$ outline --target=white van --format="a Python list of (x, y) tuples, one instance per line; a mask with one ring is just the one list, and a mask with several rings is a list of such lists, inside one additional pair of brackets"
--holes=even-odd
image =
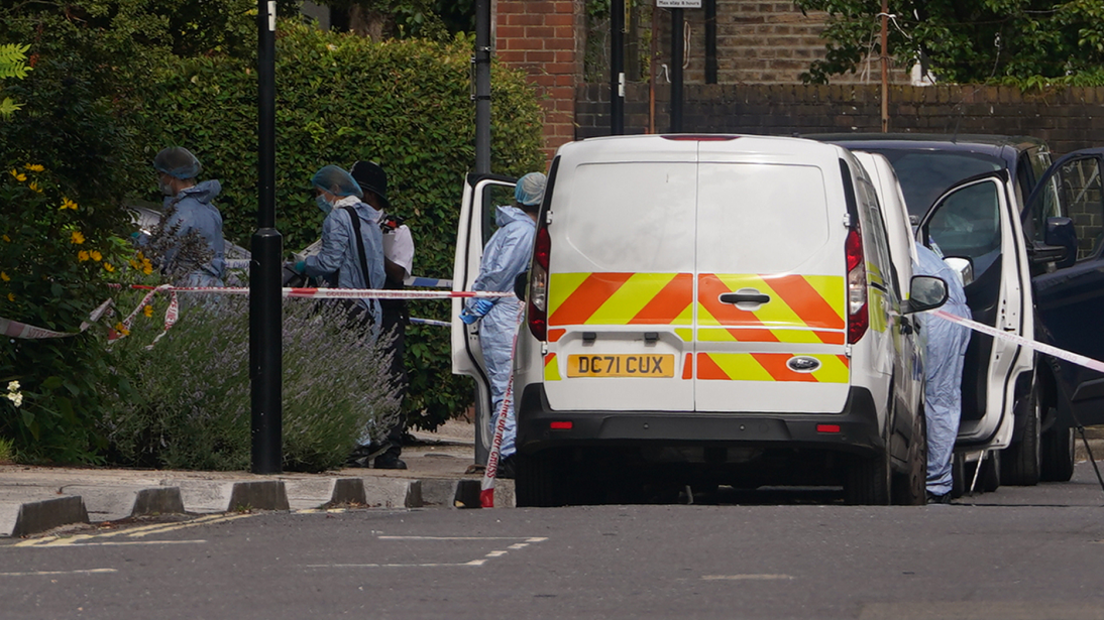
[[(941, 305), (947, 292), (941, 279), (912, 277), (910, 302), (903, 296), (873, 183), (851, 153), (840, 147), (801, 139), (722, 135), (675, 135), (601, 138), (566, 144), (554, 158), (540, 215), (527, 297), (528, 313), (516, 348), (514, 389), (518, 426), (517, 498), (520, 506), (647, 499), (647, 492), (690, 485), (841, 484), (851, 503), (924, 502), (924, 437), (922, 419), (906, 394), (923, 393), (922, 377), (901, 361), (914, 359), (915, 335), (908, 313)], [(468, 291), (485, 231), (486, 193), (504, 180), (471, 178), (461, 217), (454, 288)], [(481, 377), (476, 326), (463, 326), (456, 303), (453, 322), (454, 372)]]

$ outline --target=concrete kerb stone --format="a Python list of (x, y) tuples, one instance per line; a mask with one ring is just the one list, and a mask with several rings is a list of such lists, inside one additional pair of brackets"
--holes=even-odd
[(0, 502), (0, 537), (19, 537), (38, 533), (62, 526), (89, 522), (89, 517), (81, 497), (77, 496), (61, 496), (52, 498), (27, 501), (10, 500)]
[(166, 514), (179, 514), (185, 512), (182, 494), (179, 487), (157, 486), (68, 486), (67, 492), (80, 496), (83, 500), (91, 522), (111, 521), (133, 517)]
[(240, 510), (289, 510), (289, 503), (284, 480), (237, 481), (215, 480), (199, 480), (180, 479), (165, 482), (169, 486), (179, 486), (186, 512), (198, 514), (228, 512)]

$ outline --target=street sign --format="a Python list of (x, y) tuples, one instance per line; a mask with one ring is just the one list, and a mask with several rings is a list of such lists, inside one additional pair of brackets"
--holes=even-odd
[(702, 0), (656, 0), (656, 8), (676, 8), (687, 9), (702, 8)]

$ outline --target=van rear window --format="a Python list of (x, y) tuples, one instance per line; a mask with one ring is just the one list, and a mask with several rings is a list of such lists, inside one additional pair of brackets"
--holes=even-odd
[[(688, 272), (694, 269), (694, 239), (696, 188), (696, 163), (586, 163), (576, 168), (570, 188), (557, 187), (557, 202), (566, 201), (570, 206), (566, 209), (554, 208), (552, 229), (562, 225), (567, 242), (579, 253), (577, 257), (565, 256), (553, 246), (553, 256), (559, 255), (559, 269), (589, 271)], [(576, 257), (591, 264), (574, 264)]]

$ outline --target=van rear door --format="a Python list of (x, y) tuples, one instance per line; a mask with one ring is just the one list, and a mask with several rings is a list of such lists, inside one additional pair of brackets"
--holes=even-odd
[(697, 411), (792, 412), (840, 412), (844, 407), (850, 388), (849, 359), (846, 353), (846, 278), (844, 204), (838, 161), (829, 159), (830, 168), (790, 163), (783, 157), (732, 155), (702, 142), (697, 205), (695, 337), (695, 398)]
[[(470, 174), (466, 179), (462, 200), (454, 262), (453, 291), (469, 291), (478, 275), (484, 247), (494, 231), (494, 219), (496, 206), (513, 204), (515, 179), (503, 176)], [(492, 436), (490, 429), (492, 419), (490, 386), (480, 345), (478, 332), (479, 324), (466, 325), (458, 318), (464, 301), (455, 297), (452, 301), (451, 340), (452, 366), (453, 373), (473, 377), (475, 385), (476, 445), (476, 460), (481, 463), (486, 462)]]
[(624, 149), (618, 144), (590, 143), (585, 162), (562, 156), (547, 228), (550, 238), (547, 338), (544, 385), (550, 408), (560, 410), (609, 411), (693, 411), (691, 369), (697, 175), (695, 142), (665, 142), (659, 150), (652, 141), (640, 140), (637, 149)]

